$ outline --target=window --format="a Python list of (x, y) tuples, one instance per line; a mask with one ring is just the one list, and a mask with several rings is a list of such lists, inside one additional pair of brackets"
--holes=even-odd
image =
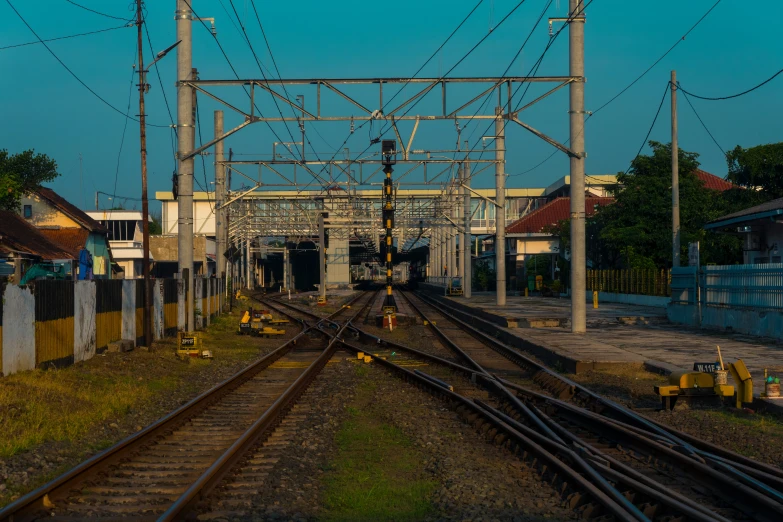
[(32, 205), (24, 205), (23, 208), (23, 215), (25, 219), (29, 219), (32, 218)]

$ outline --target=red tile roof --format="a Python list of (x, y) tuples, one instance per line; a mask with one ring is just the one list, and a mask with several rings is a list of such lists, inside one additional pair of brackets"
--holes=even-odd
[(704, 183), (704, 187), (708, 189), (722, 192), (737, 187), (730, 182), (724, 179), (700, 169), (695, 170), (696, 176)]
[(38, 230), (16, 213), (7, 211), (0, 211), (0, 251), (7, 252), (19, 252), (33, 255), (45, 260), (66, 259), (77, 259), (75, 257), (59, 245), (53, 242)]
[[(549, 202), (513, 223), (506, 228), (506, 233), (542, 233), (544, 229), (570, 217), (570, 197), (561, 197)], [(598, 206), (605, 206), (613, 202), (615, 198), (605, 197), (585, 197), (585, 212), (587, 217), (593, 216)]]
[(99, 223), (84, 212), (63, 198), (51, 189), (44, 187), (40, 187), (35, 191), (38, 195), (47, 200), (56, 208), (91, 232), (104, 233), (109, 231)]
[(78, 259), (80, 250), (86, 247), (86, 243), (90, 232), (85, 229), (66, 228), (56, 229), (49, 229), (39, 228), (38, 230), (51, 241)]

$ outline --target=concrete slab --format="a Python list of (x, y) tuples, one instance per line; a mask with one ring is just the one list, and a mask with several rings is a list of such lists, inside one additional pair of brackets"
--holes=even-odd
[(717, 358), (716, 345), (720, 346), (724, 361), (743, 360), (753, 376), (755, 393), (759, 394), (763, 388), (763, 372), (766, 367), (771, 374), (783, 377), (783, 343), (774, 340), (733, 333), (705, 330), (664, 322), (665, 312), (662, 308), (622, 304), (601, 304), (598, 309), (587, 308), (587, 333), (577, 335), (569, 333), (570, 324), (552, 328), (522, 328), (509, 326), (508, 318), (515, 318), (518, 325), (525, 320), (546, 316), (570, 316), (570, 302), (566, 299), (508, 296), (506, 308), (499, 308), (494, 303), (494, 295), (484, 294), (469, 299), (438, 297), (458, 309), (465, 317), (476, 316), (486, 319), (488, 314), (494, 318), (493, 323), (498, 324), (497, 333), (505, 342), (528, 351), (554, 367), (571, 373), (620, 365), (640, 366), (665, 375), (679, 369), (692, 369), (694, 362), (714, 362)]

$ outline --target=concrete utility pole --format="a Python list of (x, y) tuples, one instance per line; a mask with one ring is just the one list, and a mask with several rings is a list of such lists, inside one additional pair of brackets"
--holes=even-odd
[[(464, 212), (464, 206), (461, 207), (464, 195), (466, 191), (461, 185), (464, 179), (464, 165), (462, 164), (458, 166), (457, 173), (457, 209), (455, 217), (455, 220), (458, 224)], [(465, 238), (464, 233), (459, 234), (459, 273), (462, 279), (463, 296), (464, 294), (466, 257)]]
[[(463, 247), (463, 257), (465, 261), (463, 275), (463, 294), (466, 299), (471, 297), (472, 276), (471, 245), (471, 192), (463, 187), (464, 197), (463, 225), (464, 229), (462, 237)], [(465, 187), (470, 187), (470, 168), (469, 164), (466, 160), (463, 164), (463, 172), (462, 181)]]
[(679, 198), (678, 140), (677, 94), (677, 89), (676, 70), (671, 71), (671, 137), (672, 189), (672, 225), (673, 243), (672, 247), (673, 259), (673, 267), (680, 267), (681, 245), (681, 240)]
[(185, 86), (182, 82), (192, 77), (192, 14), (186, 0), (177, 0), (177, 9), (175, 13), (177, 39), (181, 42), (177, 49), (177, 118), (178, 140), (178, 261), (180, 274), (184, 274), (183, 270), (187, 270), (187, 294), (186, 298), (191, 305), (180, 302), (178, 306), (186, 306), (187, 312), (185, 331), (189, 332), (194, 330), (194, 306), (192, 306), (193, 278), (193, 236), (194, 232), (193, 211), (193, 185), (194, 159), (180, 159), (194, 149), (195, 138), (192, 88)]
[(584, 333), (586, 329), (586, 300), (585, 203), (585, 181), (584, 92), (584, 27), (583, 4), (582, 0), (569, 0), (569, 11), (572, 21), (569, 26), (569, 50), (570, 60), (569, 75), (583, 79), (570, 82), (570, 143), (573, 150), (580, 157), (570, 157), (570, 174), (571, 194), (570, 198), (571, 224), (571, 333)]
[(503, 114), (503, 109), (500, 105), (495, 111), (496, 116), (495, 125), (495, 158), (497, 162), (495, 166), (496, 201), (496, 228), (495, 246), (496, 268), (496, 304), (501, 307), (506, 305), (505, 233), (505, 138)]
[(246, 289), (252, 289), (253, 285), (251, 279), (252, 272), (254, 263), (253, 256), (251, 250), (251, 239), (248, 238), (246, 241)]
[[(226, 249), (226, 229), (225, 216), (226, 210), (221, 208), (225, 201), (225, 167), (222, 163), (224, 160), (224, 143), (222, 139), (215, 144), (215, 206), (217, 257), (217, 276), (222, 279), (226, 277), (226, 260), (224, 256)], [(214, 133), (215, 137), (223, 135), (223, 111), (214, 111)]]
[(143, 58), (142, 24), (144, 23), (142, 11), (142, 0), (136, 0), (137, 12), (137, 34), (139, 85), (139, 111), (140, 133), (141, 183), (143, 246), (143, 256), (142, 263), (144, 292), (143, 329), (144, 343), (148, 348), (152, 346), (152, 286), (150, 276), (149, 249), (149, 210), (147, 192), (147, 172), (146, 129), (145, 103), (144, 96), (146, 87), (145, 82), (145, 72)]
[(323, 212), (318, 217), (319, 243), (319, 295), (325, 303), (326, 299), (326, 265), (325, 267), (326, 248), (325, 244), (326, 242), (325, 221)]

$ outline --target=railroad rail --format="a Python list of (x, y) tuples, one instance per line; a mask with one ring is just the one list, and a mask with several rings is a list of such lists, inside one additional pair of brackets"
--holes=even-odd
[[(337, 335), (326, 335), (319, 322), (311, 326), (304, 323), (301, 332), (261, 359), (142, 430), (130, 436), (0, 510), (0, 521), (34, 520), (39, 518), (71, 520), (103, 518), (122, 518), (170, 520), (178, 519), (197, 507), (240, 459), (277, 425), (338, 348), (338, 336), (350, 322), (341, 325)], [(334, 327), (334, 319), (346, 310), (342, 309), (321, 320)], [(354, 300), (366, 299), (371, 297), (361, 293)]]
[[(783, 515), (780, 492), (783, 488), (783, 470), (757, 462), (661, 426), (565, 378), (457, 317), (458, 310), (448, 308), (428, 297), (401, 293), (451, 353), (435, 355), (387, 341), (381, 341), (389, 348), (431, 362), (428, 372), (410, 371), (382, 358), (376, 360), (404, 377), (448, 400), (470, 422), (479, 424), (494, 438), (513, 445), (517, 450), (553, 465), (552, 458), (572, 469), (570, 473), (558, 466), (567, 501), (588, 517), (608, 514), (620, 520), (780, 520)], [(380, 339), (350, 325), (354, 331), (376, 343)], [(455, 380), (454, 373), (467, 377), (448, 389), (443, 384)], [(577, 477), (590, 477), (590, 485), (599, 487), (600, 495)], [(471, 385), (479, 385), (487, 394), (482, 398)], [(585, 493), (590, 500), (586, 502), (572, 489)], [(539, 391), (528, 389), (530, 384), (544, 389)], [(444, 374), (435, 368), (448, 369)]]

